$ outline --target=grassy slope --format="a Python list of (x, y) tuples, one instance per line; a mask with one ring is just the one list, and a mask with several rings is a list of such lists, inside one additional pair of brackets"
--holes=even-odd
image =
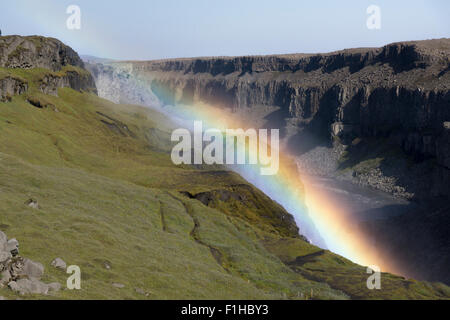
[[(383, 278), (383, 290), (370, 291), (365, 288), (365, 269), (335, 255), (310, 245), (295, 235), (292, 226), (282, 221), (279, 207), (237, 175), (218, 168), (175, 167), (170, 160), (168, 140), (171, 124), (163, 115), (140, 107), (116, 105), (87, 93), (80, 93), (67, 88), (59, 90), (59, 97), (43, 95), (35, 87), (45, 70), (15, 70), (1, 69), (1, 74), (12, 74), (25, 80), (31, 85), (27, 94), (14, 97), (11, 103), (0, 103), (0, 229), (21, 242), (21, 255), (43, 263), (46, 268), (45, 281), (58, 281), (64, 284), (67, 275), (51, 267), (50, 262), (59, 256), (69, 264), (80, 265), (82, 272), (82, 291), (63, 290), (51, 297), (76, 299), (147, 298), (134, 290), (141, 287), (152, 299), (215, 298), (301, 298), (313, 292), (314, 298), (436, 298), (450, 296), (446, 286), (419, 283), (388, 275)], [(193, 193), (218, 190), (238, 191), (241, 184), (250, 203), (261, 204), (258, 208), (245, 202), (215, 200), (212, 206), (206, 206), (199, 201), (180, 195), (179, 190)], [(37, 199), (42, 208), (38, 211), (23, 204), (30, 197)], [(33, 106), (27, 101), (38, 101), (49, 107), (41, 109)], [(15, 297), (8, 289), (0, 289), (0, 296)], [(114, 282), (125, 284), (125, 288), (119, 289), (112, 286)]]

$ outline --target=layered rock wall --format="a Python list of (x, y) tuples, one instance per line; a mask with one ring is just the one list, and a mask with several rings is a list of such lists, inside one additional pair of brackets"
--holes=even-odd
[[(292, 133), (294, 139), (298, 132), (310, 131), (313, 135), (331, 141), (334, 136), (343, 144), (351, 144), (355, 138), (367, 138), (386, 139), (402, 148), (404, 152), (419, 161), (426, 159), (435, 159), (437, 165), (445, 172), (449, 169), (447, 161), (449, 154), (447, 144), (442, 137), (447, 132), (443, 124), (450, 120), (450, 38), (424, 41), (396, 43), (379, 48), (350, 49), (326, 54), (302, 54), (271, 56), (225, 57), (180, 59), (138, 62), (120, 62), (91, 66), (95, 70), (98, 88), (106, 98), (113, 96), (116, 101), (124, 101), (142, 104), (152, 104), (147, 96), (155, 94), (161, 104), (194, 104), (198, 101), (244, 113), (250, 108), (257, 111), (262, 106), (273, 106), (278, 108), (275, 122), (270, 125)], [(293, 149), (300, 148), (304, 141), (293, 139), (289, 144)], [(112, 91), (111, 83), (120, 84)], [(287, 126), (293, 124), (296, 128), (287, 130)], [(261, 118), (268, 115), (261, 113)]]
[(11, 68), (42, 68), (49, 69), (53, 71), (59, 71), (63, 67), (69, 65), (84, 68), (83, 62), (75, 51), (58, 40), (53, 38), (49, 38), (38, 36), (31, 36), (25, 37), (13, 35), (9, 36), (0, 37), (0, 67)]
[(28, 91), (29, 87), (27, 80), (17, 74), (16, 70), (23, 69), (34, 69), (34, 73), (39, 74), (39, 90), (46, 94), (57, 95), (57, 88), (68, 87), (80, 91), (80, 90), (96, 92), (95, 81), (91, 74), (84, 69), (84, 64), (76, 52), (56, 39), (36, 36), (25, 37), (17, 36), (8, 36), (4, 37), (0, 37), (0, 101), (10, 101), (12, 96), (22, 94)]

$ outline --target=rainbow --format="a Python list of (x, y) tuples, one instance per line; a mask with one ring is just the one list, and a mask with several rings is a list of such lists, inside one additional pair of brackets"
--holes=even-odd
[[(338, 254), (360, 265), (377, 265), (381, 270), (401, 274), (401, 271), (387, 254), (382, 252), (364, 234), (360, 232), (347, 212), (346, 207), (325, 190), (315, 187), (315, 178), (304, 172), (300, 172), (290, 159), (290, 155), (282, 152), (280, 158), (280, 167), (278, 174), (274, 176), (260, 176), (258, 167), (247, 165), (236, 166), (232, 168), (282, 206), (294, 216), (301, 233), (308, 237), (314, 244)], [(245, 128), (241, 121), (228, 112), (203, 103), (196, 103), (192, 106), (182, 105), (174, 107), (172, 111), (168, 108), (155, 107), (160, 111), (180, 122), (186, 124), (186, 120), (200, 120), (208, 127), (223, 129), (228, 128)], [(38, 20), (34, 14), (32, 7), (28, 5), (22, 6), (18, 12), (22, 12), (29, 18), (36, 19), (36, 24), (44, 34), (50, 34), (59, 38), (68, 38), (63, 26), (53, 21)], [(113, 51), (112, 47), (104, 42), (101, 37), (92, 36), (84, 37), (80, 34), (71, 39), (90, 48), (96, 48), (95, 52), (107, 53)], [(135, 79), (138, 90), (147, 90), (147, 93), (152, 94), (151, 88), (145, 79)], [(167, 89), (166, 94), (171, 94)], [(254, 149), (248, 152), (256, 152)]]
[[(400, 269), (389, 255), (383, 252), (360, 230), (343, 203), (330, 192), (325, 189), (317, 187), (316, 178), (305, 172), (300, 172), (292, 157), (286, 151), (280, 150), (280, 168), (277, 174), (273, 176), (260, 176), (259, 165), (238, 165), (230, 166), (231, 169), (239, 174), (285, 208), (295, 219), (301, 234), (305, 235), (313, 244), (329, 250), (363, 266), (377, 266), (384, 272), (403, 274)], [(185, 128), (191, 128), (193, 121), (202, 121), (204, 128), (216, 128), (221, 130), (242, 128), (246, 130), (249, 126), (231, 112), (225, 109), (201, 102), (196, 102), (189, 105), (179, 104), (175, 106), (157, 107), (158, 110), (163, 112), (177, 121)], [(136, 88), (148, 90), (148, 94), (152, 94), (150, 84), (144, 78), (132, 77), (139, 83)], [(168, 88), (158, 88), (158, 94), (163, 98), (172, 94)], [(251, 149), (237, 151), (239, 152), (259, 152)]]

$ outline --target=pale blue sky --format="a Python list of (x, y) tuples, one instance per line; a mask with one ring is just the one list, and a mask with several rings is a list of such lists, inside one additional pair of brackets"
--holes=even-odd
[[(0, 28), (4, 34), (17, 34), (26, 35), (37, 34), (59, 38), (80, 53), (119, 59), (150, 59), (201, 56), (265, 54), (307, 52), (323, 52), (352, 47), (378, 46), (395, 41), (450, 37), (450, 0), (314, 0), (310, 1), (292, 0), (208, 0), (49, 0), (2, 0), (0, 7)], [(382, 30), (368, 30), (366, 26), (366, 8), (372, 4), (380, 6), (382, 15)], [(82, 18), (81, 30), (67, 30), (66, 25), (66, 8), (73, 3), (81, 8)]]

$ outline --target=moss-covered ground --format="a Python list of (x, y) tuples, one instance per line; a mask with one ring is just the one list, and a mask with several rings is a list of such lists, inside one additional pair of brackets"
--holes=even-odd
[[(220, 167), (174, 166), (170, 159), (170, 133), (173, 125), (164, 115), (143, 107), (113, 104), (90, 93), (78, 92), (69, 88), (59, 89), (58, 96), (45, 95), (38, 90), (38, 84), (49, 71), (41, 69), (24, 70), (0, 69), (0, 75), (13, 75), (29, 83), (28, 92), (0, 105), (0, 230), (19, 240), (21, 255), (44, 264), (46, 270), (43, 281), (65, 283), (68, 275), (50, 266), (53, 258), (60, 257), (70, 265), (79, 265), (82, 273), (82, 290), (62, 290), (49, 296), (26, 296), (20, 298), (69, 299), (286, 299), (411, 298), (422, 299), (449, 298), (449, 288), (443, 285), (418, 282), (387, 274), (382, 274), (382, 290), (367, 290), (365, 268), (307, 243), (297, 234), (295, 225), (283, 218), (287, 214), (284, 209), (236, 174)], [(207, 204), (185, 194), (193, 195), (208, 191), (214, 199)], [(37, 199), (41, 208), (34, 210), (23, 203), (30, 198)], [(224, 191), (242, 195), (225, 199), (213, 196)], [(9, 298), (18, 297), (7, 288), (0, 288), (0, 295)], [(114, 287), (113, 283), (125, 284), (123, 288)]]

